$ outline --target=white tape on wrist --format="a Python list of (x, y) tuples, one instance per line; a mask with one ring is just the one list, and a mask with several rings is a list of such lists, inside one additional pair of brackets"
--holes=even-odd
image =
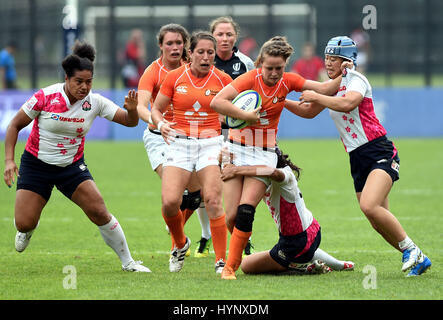
[(158, 121), (157, 128), (160, 132), (161, 131), (161, 127), (165, 124), (164, 121), (160, 121), (159, 123)]

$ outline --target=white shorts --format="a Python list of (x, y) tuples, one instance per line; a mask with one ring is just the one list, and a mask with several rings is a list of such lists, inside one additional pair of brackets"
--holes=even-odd
[(165, 157), (167, 146), (168, 146), (161, 135), (162, 134), (156, 134), (150, 131), (147, 127), (143, 135), (143, 140), (146, 151), (153, 170), (156, 170), (159, 165), (163, 165), (165, 161)]
[(168, 166), (172, 166), (181, 168), (191, 172), (194, 171), (199, 171), (204, 168), (211, 165), (219, 165), (218, 157), (221, 151), (223, 140), (223, 136), (221, 135), (215, 137), (203, 139), (191, 138), (175, 138), (175, 141), (170, 144), (167, 148), (166, 159), (163, 165), (164, 167)]
[[(264, 165), (269, 167), (276, 168), (277, 162), (277, 155), (274, 148), (269, 148), (266, 150), (260, 147), (250, 146), (244, 146), (228, 141), (227, 146), (228, 144), (229, 151), (234, 154), (233, 164), (237, 166), (260, 165)], [(269, 186), (271, 182), (271, 178), (257, 177), (253, 177), (262, 182), (267, 186)]]

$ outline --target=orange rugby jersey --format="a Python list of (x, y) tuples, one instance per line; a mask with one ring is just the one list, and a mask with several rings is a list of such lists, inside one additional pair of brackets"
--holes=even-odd
[(171, 98), (173, 113), (173, 118), (172, 122), (176, 123), (173, 127), (179, 135), (184, 135), (193, 137), (206, 138), (213, 137), (221, 134), (221, 127), (218, 113), (210, 108), (210, 103), (216, 94), (224, 87), (232, 81), (231, 77), (222, 71), (212, 66), (208, 74), (203, 78), (198, 78), (192, 75), (190, 68), (190, 64), (185, 64), (179, 68), (169, 72), (165, 78), (160, 90), (161, 93)]
[(239, 93), (248, 90), (254, 90), (258, 92), (262, 99), (262, 107), (260, 113), (260, 121), (243, 129), (229, 129), (229, 139), (243, 144), (264, 147), (275, 147), (276, 143), (276, 137), (281, 113), (284, 107), (287, 94), (292, 91), (301, 91), (306, 80), (298, 74), (285, 72), (279, 82), (275, 85), (271, 87), (267, 86), (263, 81), (262, 77), (261, 68), (245, 73), (234, 80), (231, 84)]
[[(139, 81), (138, 90), (144, 90), (148, 91), (152, 93), (150, 102), (151, 108), (160, 89), (162, 83), (169, 70), (164, 66), (162, 62), (162, 58), (161, 57), (151, 63), (151, 65), (146, 68), (142, 76)], [(164, 119), (168, 121), (172, 121), (172, 109), (168, 108), (163, 115)], [(154, 125), (149, 124), (149, 129), (156, 129)]]

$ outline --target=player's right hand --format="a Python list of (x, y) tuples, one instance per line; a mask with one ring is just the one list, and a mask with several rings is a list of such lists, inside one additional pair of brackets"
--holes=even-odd
[(168, 145), (172, 142), (175, 141), (176, 133), (176, 131), (171, 127), (177, 123), (175, 123), (169, 122), (165, 120), (162, 121), (164, 121), (164, 125), (162, 125), (160, 131), (162, 135), (163, 138)]
[(260, 111), (262, 107), (261, 106), (256, 109), (252, 111), (244, 111), (247, 113), (247, 117), (245, 120), (249, 123), (253, 124), (259, 121), (260, 119)]
[(19, 177), (19, 171), (17, 166), (14, 161), (15, 160), (6, 160), (5, 163), (4, 176), (4, 180), (6, 184), (10, 189), (15, 180), (15, 176)]

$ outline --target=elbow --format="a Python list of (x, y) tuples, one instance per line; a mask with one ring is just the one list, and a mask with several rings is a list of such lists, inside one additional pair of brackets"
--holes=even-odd
[(312, 113), (303, 113), (305, 114), (301, 115), (302, 117), (308, 119), (312, 119), (316, 117), (316, 114)]
[(219, 101), (217, 100), (220, 100), (215, 97), (210, 103), (210, 108), (217, 112), (219, 112), (218, 103)]
[(133, 122), (129, 123), (128, 127), (136, 127), (138, 125), (139, 121), (139, 119), (135, 120), (137, 121), (131, 121)]
[(340, 106), (342, 108), (340, 108), (342, 112), (349, 112), (353, 110), (356, 106), (352, 103), (347, 101)]

